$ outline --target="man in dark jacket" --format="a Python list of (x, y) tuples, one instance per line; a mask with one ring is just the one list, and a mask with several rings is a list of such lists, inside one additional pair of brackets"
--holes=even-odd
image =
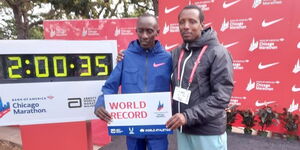
[(179, 27), (182, 38), (184, 42), (180, 47), (172, 51), (173, 68), (172, 85), (173, 91), (173, 101), (172, 106), (173, 112), (173, 116), (167, 121), (166, 126), (171, 129), (178, 129), (177, 136), (179, 150), (227, 150), (227, 136), (225, 131), (226, 127), (226, 114), (225, 109), (229, 103), (233, 88), (233, 72), (232, 59), (229, 53), (219, 42), (217, 38), (216, 33), (212, 28), (204, 28), (203, 22), (204, 20), (204, 16), (201, 9), (194, 5), (190, 5), (183, 8), (178, 17)]
[[(165, 51), (159, 41), (155, 40), (159, 32), (158, 23), (156, 17), (152, 15), (146, 14), (138, 18), (136, 31), (138, 36), (138, 40), (132, 41), (125, 52), (126, 57), (121, 61), (116, 66), (102, 88), (103, 94), (117, 94), (119, 85), (122, 85), (122, 93), (136, 93), (161, 92), (170, 91), (170, 79), (172, 68), (172, 64), (171, 55)], [(168, 150), (168, 144), (167, 135), (133, 135), (127, 137), (126, 141), (128, 150), (147, 150)], [(95, 114), (101, 119), (109, 123), (113, 120), (109, 113), (104, 109), (104, 96), (100, 95), (95, 106)]]

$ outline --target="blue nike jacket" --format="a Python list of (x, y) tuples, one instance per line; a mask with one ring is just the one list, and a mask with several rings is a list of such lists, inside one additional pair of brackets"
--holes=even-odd
[(161, 45), (159, 41), (156, 41), (155, 46), (152, 48), (146, 50), (139, 46), (138, 40), (133, 40), (129, 45), (126, 51), (124, 51), (125, 56), (123, 60), (119, 62), (112, 72), (102, 88), (103, 94), (99, 97), (95, 106), (95, 109), (101, 106), (104, 106), (104, 94), (117, 94), (119, 86), (122, 85), (122, 93), (136, 93), (157, 92), (161, 92), (170, 91), (170, 79), (172, 71), (172, 61), (170, 53), (164, 50), (163, 46)]

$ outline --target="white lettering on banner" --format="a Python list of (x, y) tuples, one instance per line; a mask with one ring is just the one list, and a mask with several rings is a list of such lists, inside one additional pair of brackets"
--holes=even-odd
[(258, 66), (258, 69), (263, 70), (263, 69), (267, 69), (268, 68), (276, 65), (280, 63), (278, 62), (272, 63), (263, 65), (261, 62), (260, 62)]
[(294, 67), (292, 72), (296, 74), (296, 73), (300, 72), (300, 59), (298, 59), (298, 60)]
[(289, 108), (288, 111), (289, 112), (293, 112), (299, 109), (299, 104), (295, 104), (295, 100), (293, 99), (292, 103)]
[(262, 106), (266, 106), (270, 104), (277, 102), (275, 101), (267, 101), (259, 102), (259, 101), (258, 99), (255, 103), (255, 106), (259, 107)]
[(194, 5), (196, 5), (202, 9), (204, 11), (209, 11), (210, 9), (210, 7), (208, 6), (210, 3), (214, 3), (216, 1), (214, 0), (201, 0), (203, 1), (198, 1), (194, 2)]
[(254, 0), (253, 3), (252, 8), (256, 8), (261, 5), (278, 5), (283, 3), (283, 0)]
[(283, 20), (285, 18), (279, 18), (281, 19), (271, 20), (273, 21), (268, 21), (268, 22), (264, 20), (263, 21), (261, 25), (263, 26), (261, 27), (267, 27), (274, 24)]
[(229, 105), (231, 106), (235, 105), (240, 106), (241, 104), (241, 102), (239, 102), (247, 99), (247, 97), (243, 96), (245, 97), (231, 96), (230, 102)]
[(88, 36), (100, 36), (100, 35), (99, 31), (102, 29), (94, 28), (83, 27), (82, 31), (82, 35), (83, 37)]
[(49, 28), (50, 29), (46, 29), (45, 28), (46, 32), (50, 32), (50, 36), (51, 38), (54, 37), (62, 37), (67, 36), (67, 31), (63, 26), (63, 28), (58, 25), (53, 25), (51, 24)]
[(300, 29), (300, 24), (298, 24), (298, 29)]
[(240, 3), (240, 0), (236, 0), (236, 1), (229, 2), (225, 1), (223, 3), (223, 8), (225, 9), (230, 7), (238, 3), (239, 1)]
[(220, 30), (223, 32), (228, 29), (235, 30), (240, 30), (247, 29), (247, 27), (246, 23), (251, 21), (254, 20), (250, 17), (251, 18), (237, 19), (231, 19), (228, 21), (227, 22), (225, 17), (224, 20)]
[(262, 39), (258, 41), (254, 40), (256, 39), (254, 37), (250, 45), (249, 50), (251, 52), (252, 52), (257, 49), (264, 50), (276, 50), (280, 47), (277, 46), (277, 43), (281, 43), (285, 41), (285, 39), (284, 38), (274, 39)]
[(171, 8), (169, 8), (165, 7), (165, 14), (167, 14), (177, 9), (178, 7), (179, 9), (179, 5), (176, 6)]
[(299, 50), (300, 48), (300, 42), (298, 42), (297, 47)]
[(120, 35), (121, 31), (120, 28), (116, 27), (114, 34), (115, 37), (116, 35), (116, 37)]
[(280, 84), (280, 81), (258, 81), (254, 82), (254, 80), (252, 83), (251, 77), (248, 84), (247, 83), (246, 91), (250, 91), (254, 89), (261, 91), (274, 91), (274, 87), (273, 86), (277, 84)]
[(244, 68), (243, 64), (245, 63), (249, 63), (251, 61), (247, 60), (233, 60), (233, 64), (234, 70), (243, 70)]

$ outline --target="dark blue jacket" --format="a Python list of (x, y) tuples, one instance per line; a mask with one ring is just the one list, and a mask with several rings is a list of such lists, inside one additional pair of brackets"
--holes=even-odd
[(98, 99), (95, 108), (97, 108), (100, 106), (104, 106), (104, 98), (103, 94), (118, 94), (118, 87), (122, 84), (122, 93), (138, 93), (155, 92), (159, 92), (170, 91), (170, 80), (172, 68), (172, 62), (171, 55), (165, 50), (158, 40), (154, 47), (148, 50), (144, 50), (139, 44), (137, 40), (130, 42), (127, 50), (124, 52), (125, 56), (123, 60), (119, 62), (112, 72), (102, 88), (102, 95)]

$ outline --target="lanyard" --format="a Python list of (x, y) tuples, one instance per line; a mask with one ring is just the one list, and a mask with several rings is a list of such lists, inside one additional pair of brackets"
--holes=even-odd
[[(206, 50), (208, 46), (206, 44), (202, 49), (198, 56), (196, 62), (195, 60), (194, 64), (189, 80), (189, 87), (191, 83), (192, 83), (196, 69), (200, 62), (200, 60)], [(181, 66), (181, 62), (184, 54), (184, 50), (181, 50), (181, 51), (178, 63), (177, 65), (178, 65), (177, 80), (180, 81)]]

